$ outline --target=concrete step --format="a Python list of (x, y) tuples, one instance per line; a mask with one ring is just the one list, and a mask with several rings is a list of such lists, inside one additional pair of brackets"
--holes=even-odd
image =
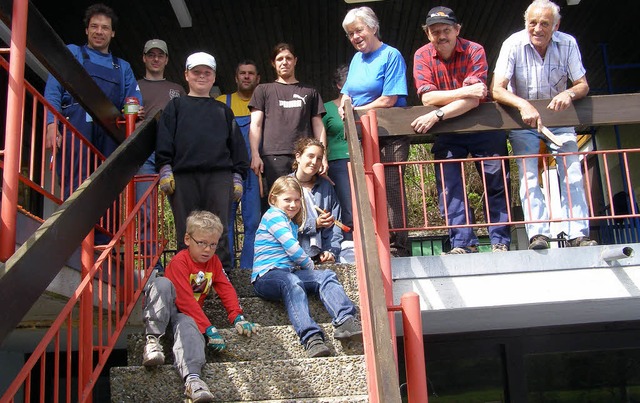
[[(290, 324), (283, 302), (267, 301), (255, 296), (253, 297), (244, 297), (240, 298), (240, 303), (248, 320), (258, 323), (262, 326), (277, 326)], [(227, 318), (227, 315), (221, 302), (217, 297), (213, 297), (206, 300), (204, 306), (204, 310), (207, 315), (214, 326), (223, 329), (231, 326)], [(331, 318), (323, 304), (317, 296), (308, 296), (309, 306), (311, 315), (317, 323), (331, 323)], [(350, 298), (357, 306), (359, 303), (359, 296), (347, 293)]]
[[(269, 360), (228, 363), (207, 363), (203, 369), (202, 376), (214, 395), (216, 402), (253, 402), (265, 400), (286, 401), (306, 401), (302, 399), (337, 398), (346, 396), (361, 397), (367, 393), (365, 364), (363, 356), (342, 356), (334, 357), (307, 359)], [(168, 364), (151, 369), (137, 366), (111, 368), (111, 402), (137, 402), (172, 403), (179, 402), (183, 397), (184, 387), (183, 382), (173, 367)], [(331, 400), (306, 400), (322, 402)]]
[[(324, 268), (333, 270), (337, 275), (345, 290), (349, 296), (356, 295), (358, 289), (356, 271), (355, 265), (347, 264), (325, 264), (316, 266), (319, 268)], [(255, 296), (251, 282), (251, 270), (234, 268), (227, 272), (228, 277), (234, 286), (239, 297), (250, 297)]]
[[(292, 326), (270, 326), (261, 328), (259, 333), (249, 338), (240, 335), (233, 329), (219, 329), (220, 333), (227, 344), (227, 349), (221, 353), (214, 352), (210, 349), (206, 349), (207, 355), (207, 362), (222, 362), (287, 359), (297, 358), (295, 359), (307, 358), (305, 351), (294, 331)], [(330, 324), (320, 324), (325, 334), (325, 340), (333, 356), (358, 355), (364, 354), (362, 341), (341, 341), (333, 339), (334, 327)], [(128, 365), (142, 366), (142, 356), (146, 338), (141, 334), (133, 334), (128, 337)], [(160, 339), (165, 355), (165, 364), (173, 364), (172, 344), (173, 346), (173, 334), (167, 334)]]
[[(251, 401), (257, 403), (365, 403), (369, 402), (368, 395), (359, 395), (357, 396), (343, 396), (323, 398), (297, 399), (293, 400), (289, 399), (277, 400), (269, 400)], [(232, 402), (224, 402), (227, 403), (244, 403), (240, 401), (234, 401)]]

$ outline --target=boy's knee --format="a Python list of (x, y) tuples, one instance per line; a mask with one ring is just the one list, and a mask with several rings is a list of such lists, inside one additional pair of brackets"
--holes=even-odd
[(192, 337), (196, 336), (204, 342), (204, 338), (197, 325), (194, 319), (187, 315), (179, 313), (178, 318), (173, 324), (175, 331), (175, 333), (184, 336)]
[(170, 280), (164, 277), (156, 277), (151, 283), (151, 288), (156, 290), (157, 293), (164, 294), (171, 293), (172, 289), (173, 289), (173, 285)]

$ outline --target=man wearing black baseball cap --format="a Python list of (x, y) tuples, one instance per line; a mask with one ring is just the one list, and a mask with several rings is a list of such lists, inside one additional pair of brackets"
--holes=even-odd
[(449, 8), (441, 6), (439, 6), (431, 9), (428, 14), (425, 25), (428, 27), (435, 24), (442, 23), (450, 25), (456, 25), (458, 22), (456, 17), (453, 11)]
[[(416, 51), (414, 59), (414, 79), (417, 93), (423, 104), (437, 108), (415, 119), (411, 124), (416, 133), (425, 133), (436, 124), (463, 114), (479, 105), (487, 95), (486, 81), (488, 68), (484, 48), (478, 44), (458, 37), (461, 27), (452, 9), (440, 6), (430, 9), (423, 28), (430, 42)], [(508, 251), (510, 243), (510, 231), (508, 226), (499, 223), (508, 221), (507, 207), (503, 177), (509, 185), (509, 168), (507, 163), (503, 169), (500, 159), (481, 162), (483, 168), (478, 170), (486, 186), (488, 204), (485, 208), (488, 222), (497, 223), (488, 228), (493, 252)], [(473, 157), (491, 157), (507, 155), (506, 132), (499, 131), (474, 133), (469, 135), (451, 134), (442, 134), (437, 137), (432, 148), (435, 160), (466, 159), (469, 154)], [(436, 183), (439, 195), (441, 213), (445, 215), (445, 204), (448, 225), (455, 226), (473, 224), (473, 215), (465, 213), (465, 189), (460, 163), (443, 163), (444, 185), (440, 175), (436, 175)], [(452, 249), (449, 254), (477, 253), (479, 242), (471, 227), (449, 229), (449, 233)], [(440, 172), (440, 167), (436, 165), (436, 172)]]

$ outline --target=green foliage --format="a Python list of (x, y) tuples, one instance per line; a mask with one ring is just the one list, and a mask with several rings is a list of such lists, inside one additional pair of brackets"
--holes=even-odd
[[(433, 164), (407, 165), (404, 176), (406, 193), (408, 227), (436, 227), (445, 225), (445, 221), (440, 212), (436, 184), (436, 175), (439, 175)], [(483, 209), (485, 194), (482, 180), (475, 167), (474, 162), (465, 162), (464, 167), (468, 202), (476, 222), (486, 222)], [(416, 144), (411, 146), (409, 156), (409, 161), (433, 161), (432, 144)], [(511, 177), (515, 179), (511, 183), (511, 205), (518, 205), (517, 181), (517, 166), (514, 160), (510, 160)], [(429, 235), (446, 234), (446, 230), (429, 231)], [(477, 233), (479, 236), (488, 234), (486, 228), (480, 228)], [(419, 235), (419, 233), (412, 233), (412, 235)]]
[(158, 206), (159, 211), (164, 211), (163, 221), (159, 224), (162, 225), (162, 229), (168, 242), (164, 250), (177, 250), (177, 245), (176, 238), (174, 217), (167, 197), (160, 193), (159, 191)]

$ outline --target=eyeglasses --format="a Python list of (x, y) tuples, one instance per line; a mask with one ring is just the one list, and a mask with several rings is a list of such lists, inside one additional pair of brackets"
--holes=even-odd
[(219, 243), (208, 243), (204, 241), (201, 241), (197, 240), (190, 235), (188, 236), (194, 241), (197, 246), (203, 249), (211, 248), (209, 249), (214, 250), (215, 250), (218, 244)]
[(359, 36), (363, 35), (362, 34), (366, 29), (366, 27), (362, 26), (357, 28), (353, 31), (349, 31), (346, 33), (346, 37), (349, 39), (353, 39), (353, 38), (356, 34)]

